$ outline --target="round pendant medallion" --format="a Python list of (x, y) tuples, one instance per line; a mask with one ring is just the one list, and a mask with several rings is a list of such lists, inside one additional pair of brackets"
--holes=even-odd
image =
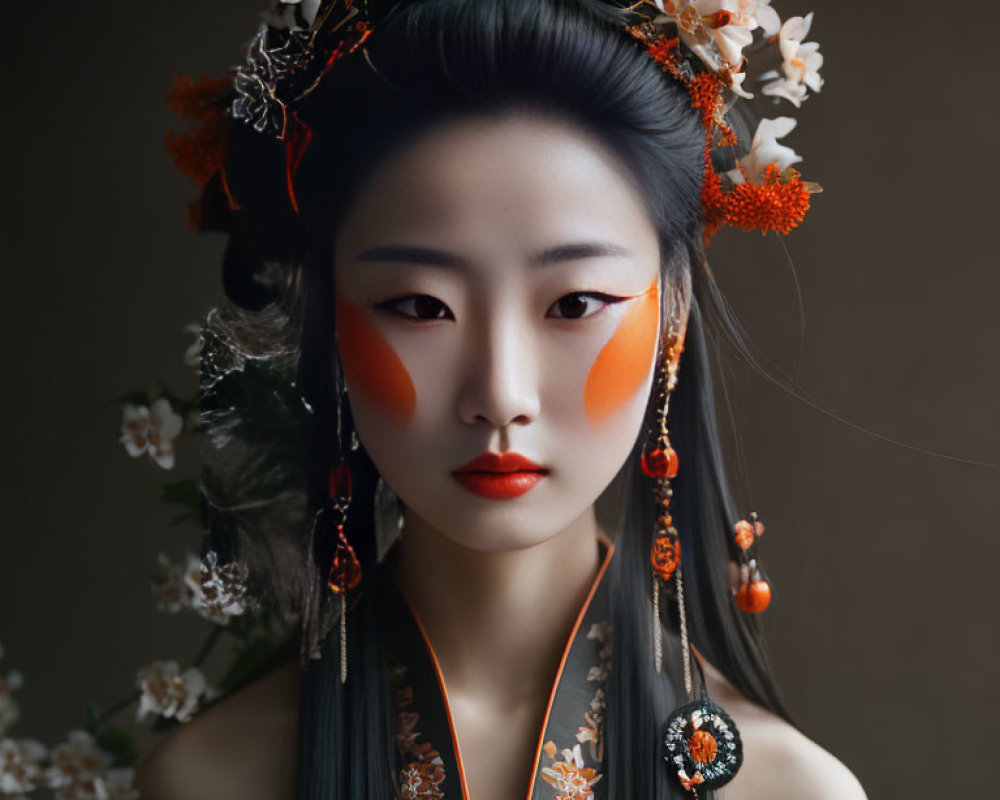
[(675, 710), (663, 728), (664, 756), (670, 770), (685, 790), (714, 789), (726, 784), (734, 777), (742, 762), (742, 745), (738, 729), (733, 721), (719, 705), (705, 697)]

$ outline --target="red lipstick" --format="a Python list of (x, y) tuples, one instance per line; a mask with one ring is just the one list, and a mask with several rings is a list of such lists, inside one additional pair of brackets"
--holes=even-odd
[(454, 478), (464, 487), (472, 493), (491, 499), (512, 499), (530, 491), (549, 471), (517, 453), (496, 453), (486, 452), (452, 472)]

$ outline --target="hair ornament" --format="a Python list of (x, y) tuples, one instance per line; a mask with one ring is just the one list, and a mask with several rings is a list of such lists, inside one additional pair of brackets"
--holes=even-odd
[(232, 118), (248, 123), (255, 130), (285, 140), (294, 132), (295, 106), (313, 91), (335, 62), (356, 50), (372, 31), (367, 15), (367, 0), (280, 0), (276, 7), (263, 15), (260, 29), (250, 42), (243, 65), (237, 69), (234, 80), (236, 96), (232, 103)]
[[(641, 0), (629, 6), (620, 6), (625, 31), (644, 45), (648, 55), (690, 91), (692, 105), (701, 112), (706, 136), (702, 208), (705, 245), (722, 226), (787, 234), (800, 223), (810, 206), (810, 195), (822, 191), (818, 183), (803, 180), (794, 165), (802, 159), (793, 149), (777, 142), (796, 128), (792, 117), (760, 118), (753, 133), (736, 130), (730, 118), (736, 101), (754, 99), (747, 64), (772, 49), (781, 66), (758, 75), (759, 93), (778, 105), (783, 99), (796, 108), (822, 87), (820, 44), (806, 41), (814, 13), (781, 20), (770, 0)], [(197, 131), (167, 135), (167, 147), (179, 171), (191, 176), (202, 191), (215, 178), (230, 211), (240, 208), (229, 187), (224, 168), (227, 127), (233, 119), (283, 143), (287, 194), (293, 210), (299, 212), (293, 179), (312, 135), (295, 110), (339, 60), (356, 52), (377, 28), (386, 0), (273, 0), (270, 10), (263, 12), (259, 29), (247, 46), (245, 58), (232, 77), (196, 81), (176, 76), (174, 90), (168, 94), (168, 106), (182, 116), (200, 123)], [(204, 227), (204, 209), (196, 202), (188, 219), (193, 228)]]
[(801, 180), (801, 174), (791, 166), (802, 159), (792, 149), (776, 142), (796, 127), (794, 118), (760, 119), (749, 144), (742, 142), (728, 116), (736, 102), (755, 98), (749, 90), (747, 66), (749, 62), (744, 50), (756, 55), (775, 46), (782, 60), (782, 73), (772, 69), (760, 75), (760, 92), (777, 103), (783, 98), (799, 108), (811, 91), (818, 92), (824, 83), (818, 72), (823, 60), (818, 43), (802, 41), (809, 32), (813, 16), (788, 18), (783, 24), (768, 0), (643, 0), (631, 8), (644, 19), (625, 28), (645, 45), (650, 56), (688, 88), (693, 104), (701, 113), (705, 129), (705, 171), (702, 196), (705, 245), (723, 225), (766, 233), (772, 230), (785, 235), (800, 223), (810, 206), (810, 195), (822, 191), (818, 183)]

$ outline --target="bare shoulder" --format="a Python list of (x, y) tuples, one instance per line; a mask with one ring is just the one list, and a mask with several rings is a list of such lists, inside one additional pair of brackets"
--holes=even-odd
[(293, 796), (297, 767), (299, 703), (301, 669), (293, 660), (274, 669), (252, 683), (218, 702), (165, 736), (140, 763), (136, 775), (136, 787), (144, 800), (284, 800)]
[(841, 761), (778, 716), (749, 700), (735, 689), (715, 667), (702, 660), (710, 695), (730, 714), (740, 731), (744, 753), (743, 764), (736, 776), (720, 793), (727, 800), (757, 800), (762, 797), (778, 800), (867, 800), (867, 796), (857, 778)]

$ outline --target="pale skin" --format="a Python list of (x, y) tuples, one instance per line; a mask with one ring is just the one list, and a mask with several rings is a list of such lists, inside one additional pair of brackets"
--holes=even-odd
[[(434, 648), (446, 684), (471, 800), (509, 800), (526, 794), (541, 720), (563, 645), (599, 567), (598, 528), (593, 505), (621, 467), (639, 432), (656, 365), (655, 342), (661, 294), (657, 232), (621, 165), (595, 141), (573, 128), (534, 117), (455, 121), (424, 136), (381, 165), (362, 190), (334, 242), (337, 294), (364, 316), (368, 339), (350, 340), (338, 331), (359, 438), (382, 474), (403, 501), (405, 526), (395, 563)], [(169, 735), (142, 764), (137, 782), (145, 800), (243, 800), (292, 798), (297, 756), (299, 669), (294, 663), (276, 670)], [(739, 695), (709, 663), (705, 665), (710, 692), (734, 716), (745, 742), (745, 766), (725, 791), (726, 799), (776, 798), (856, 800), (866, 795), (845, 766), (783, 721)], [(530, 492), (506, 500), (479, 497), (455, 481), (450, 472), (484, 451), (521, 453), (549, 471)], [(349, 368), (352, 347), (359, 366), (371, 346), (391, 349), (398, 360), (393, 374), (380, 376)], [(628, 352), (642, 352), (642, 363), (600, 364), (615, 336), (628, 338)], [(623, 390), (598, 388), (606, 368), (619, 377)]]

